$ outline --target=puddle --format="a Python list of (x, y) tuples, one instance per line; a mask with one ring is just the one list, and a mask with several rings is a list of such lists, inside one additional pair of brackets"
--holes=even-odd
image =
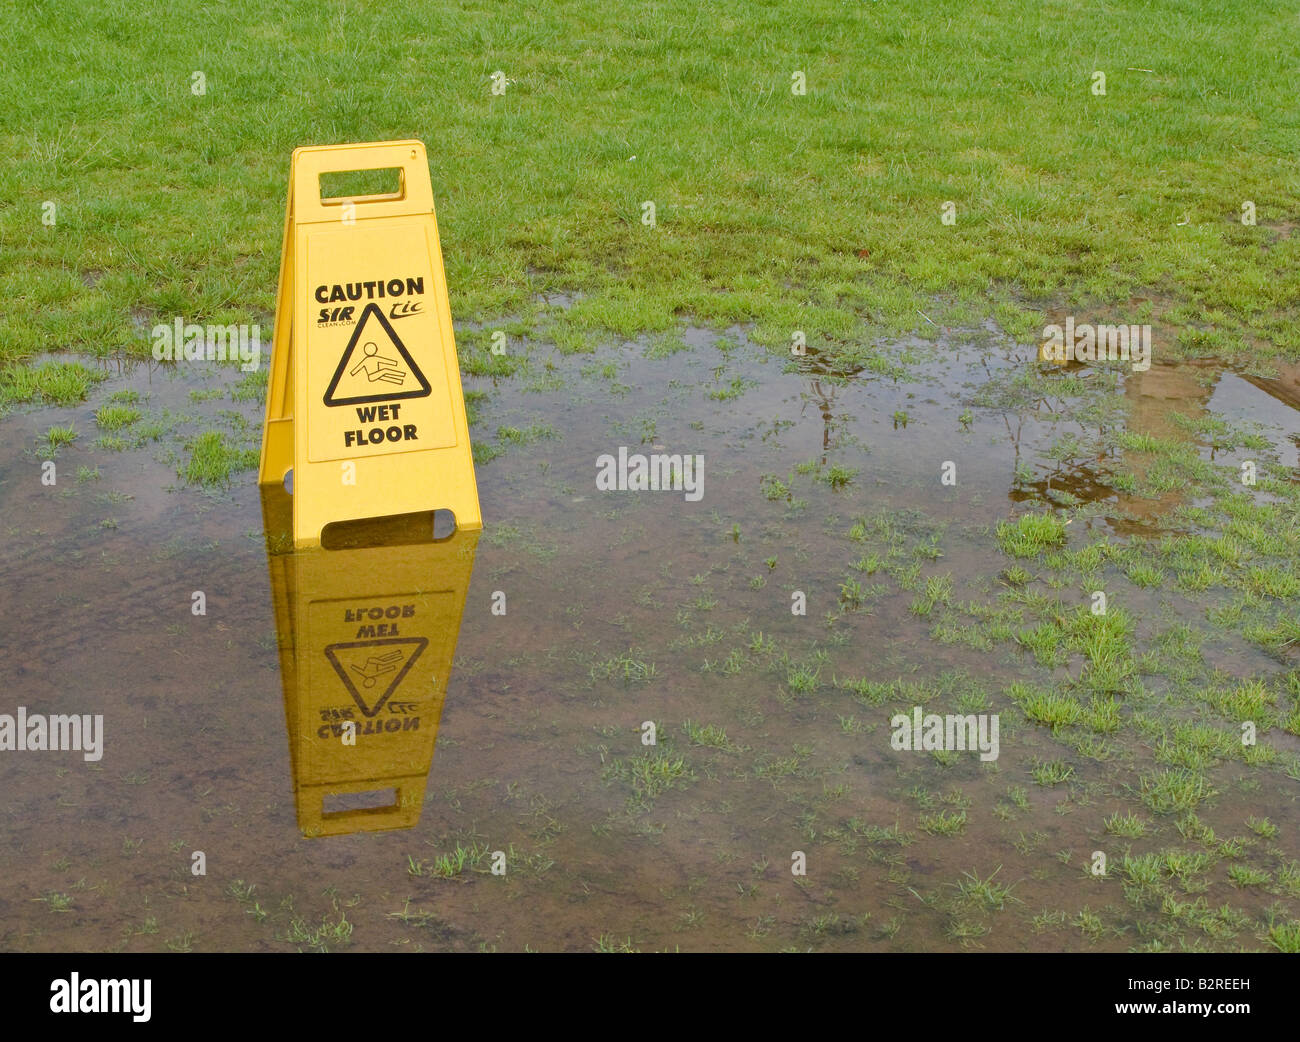
[(1230, 420), (1258, 424), (1272, 433), (1271, 447), (1278, 452), (1280, 461), (1300, 479), (1300, 435), (1297, 431), (1296, 410), (1300, 409), (1300, 366), (1287, 366), (1280, 378), (1270, 379), (1226, 373), (1220, 377), (1207, 404), (1210, 411)]
[[(1218, 451), (1173, 416), (1256, 424), (1286, 467), (1297, 468), (1296, 372), (1266, 382), (1191, 366), (1126, 377), (1051, 371), (1025, 385), (1030, 353), (989, 331), (971, 339), (898, 344), (897, 364), (765, 357), (735, 328), (724, 336), (688, 331), (690, 351), (649, 359), (638, 344), (572, 357), (539, 350), (512, 380), (468, 379), (477, 448), (501, 454), (477, 468), (485, 530), (434, 543), (418, 517), (332, 550), (285, 552), (283, 491), (260, 495), (250, 471), (220, 494), (179, 487), (185, 440), (214, 425), (236, 440), (260, 429), (261, 404), (229, 399), (240, 375), (138, 367), (102, 383), (83, 406), (11, 413), (0, 468), (5, 605), (0, 647), (13, 705), (44, 713), (103, 713), (104, 758), (37, 751), (0, 758), (8, 811), (0, 828), (0, 919), (5, 950), (554, 949), (1126, 949), (1143, 938), (1144, 915), (1084, 871), (1108, 815), (1126, 810), (1151, 752), (1129, 734), (1103, 759), (1074, 756), (1068, 786), (1036, 785), (1030, 773), (1064, 754), (1047, 729), (1024, 724), (1003, 695), (1008, 683), (1040, 675), (1012, 644), (982, 645), (922, 602), (929, 583), (948, 584), (952, 602), (996, 603), (1008, 564), (990, 532), (1002, 519), (1049, 504), (1069, 513), (1072, 543), (1161, 530), (1182, 492), (1147, 500), (1115, 490), (1126, 461), (1112, 435), (1127, 427)], [(933, 712), (1002, 713), (1001, 758), (893, 751), (889, 717), (918, 704)], [(619, 452), (703, 457), (703, 491), (598, 492), (598, 457)], [(145, 416), (171, 417), (159, 440), (117, 453), (94, 448), (94, 410), (122, 390), (136, 390)], [(1294, 858), (1298, 805), (1255, 795), (1239, 763), (1222, 769), (1234, 796), (1198, 812), (1227, 836), (1240, 832), (1243, 806), (1271, 817)], [(953, 903), (967, 872), (1014, 886), (1014, 911), (995, 915)], [(1206, 650), (1241, 676), (1278, 668), (1263, 650), (1213, 639)], [(51, 425), (74, 424), (82, 436), (57, 454), (58, 485), (42, 487), (39, 439)], [(1137, 590), (1129, 610), (1167, 619), (1174, 608)], [(1273, 897), (1227, 892), (1255, 915)], [(1044, 934), (1045, 911), (1084, 925)], [(1107, 929), (1086, 918), (1105, 905)]]

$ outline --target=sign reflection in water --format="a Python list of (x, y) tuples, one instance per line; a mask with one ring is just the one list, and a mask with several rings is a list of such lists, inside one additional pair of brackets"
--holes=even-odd
[(433, 515), (429, 513), (337, 525), (327, 529), (320, 548), (293, 550), (292, 497), (280, 487), (261, 487), (268, 566), (277, 626), (284, 701), (298, 823), (304, 835), (315, 836), (411, 827), (418, 823), (480, 532), (458, 530), (445, 539), (433, 540)]

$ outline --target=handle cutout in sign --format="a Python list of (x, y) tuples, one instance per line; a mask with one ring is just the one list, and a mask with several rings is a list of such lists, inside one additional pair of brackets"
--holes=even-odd
[(319, 176), (319, 195), (322, 205), (341, 205), (348, 202), (361, 204), (366, 202), (400, 200), (406, 196), (402, 167), (383, 167), (381, 168), (322, 172)]
[(388, 788), (326, 794), (322, 801), (322, 816), (327, 820), (343, 815), (347, 815), (368, 811), (395, 811), (400, 809), (397, 790), (393, 786)]

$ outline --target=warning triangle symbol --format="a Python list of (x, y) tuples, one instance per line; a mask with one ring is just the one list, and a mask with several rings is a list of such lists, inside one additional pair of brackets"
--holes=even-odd
[(324, 395), (324, 403), (328, 406), (345, 406), (428, 396), (431, 392), (429, 384), (378, 305), (370, 302), (363, 311)]
[(325, 647), (324, 653), (356, 703), (366, 717), (375, 717), (401, 683), (428, 643), (427, 637), (403, 638), (397, 637), (331, 644)]

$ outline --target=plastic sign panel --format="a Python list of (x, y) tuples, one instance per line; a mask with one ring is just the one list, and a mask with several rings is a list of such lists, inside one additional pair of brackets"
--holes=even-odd
[[(292, 157), (259, 483), (279, 486), (292, 470), (294, 544), (318, 545), (322, 529), (331, 522), (440, 509), (453, 511), (458, 529), (480, 529), (481, 521), (467, 422), (425, 150), (419, 141), (298, 148)], [(376, 196), (322, 198), (321, 175), (370, 170), (397, 170), (398, 191)]]
[(419, 821), (479, 537), (478, 531), (457, 531), (446, 540), (432, 541), (432, 520), (429, 513), (351, 524), (390, 541), (351, 547), (294, 549), (289, 534), (292, 506), (286, 491), (272, 486), (261, 489), (267, 536), (268, 565), (278, 634), (285, 713), (298, 826), (306, 837), (413, 827)]

